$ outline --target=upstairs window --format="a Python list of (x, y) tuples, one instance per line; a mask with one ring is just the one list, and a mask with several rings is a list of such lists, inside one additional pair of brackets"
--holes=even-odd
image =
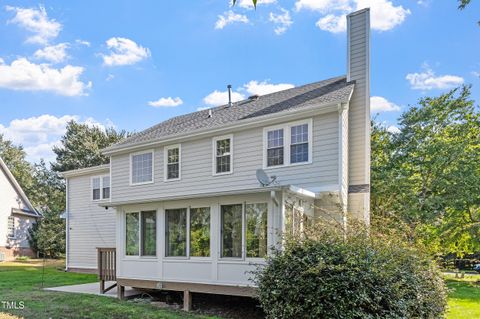
[(110, 176), (106, 175), (108, 176), (98, 176), (92, 177), (91, 183), (92, 187), (92, 200), (110, 199)]
[(153, 183), (153, 151), (148, 151), (150, 152), (139, 153), (131, 155), (131, 184), (134, 185), (150, 183)]
[(180, 145), (175, 145), (173, 146), (165, 147), (165, 159), (164, 157), (165, 165), (165, 180), (176, 180), (180, 179), (180, 170), (181, 152)]
[(8, 216), (8, 238), (15, 238), (15, 220), (14, 216)]
[(233, 154), (232, 135), (228, 136), (218, 137), (213, 139), (214, 153), (214, 175), (228, 174), (232, 172), (233, 164)]
[(312, 159), (312, 119), (292, 123), (288, 123), (264, 129), (264, 167), (268, 168), (310, 163)]

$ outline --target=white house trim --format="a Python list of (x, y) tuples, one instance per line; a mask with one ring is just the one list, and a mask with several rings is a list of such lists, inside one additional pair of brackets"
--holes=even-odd
[[(229, 134), (227, 135), (217, 136), (212, 138), (212, 176), (217, 176), (228, 175), (233, 174), (234, 170), (233, 164), (234, 164), (233, 158), (234, 156), (234, 141), (233, 134)], [(230, 139), (230, 171), (226, 172), (217, 173), (216, 170), (216, 142), (220, 140), (224, 140), (226, 139)]]
[[(181, 180), (182, 168), (182, 153), (181, 144), (175, 144), (173, 145), (166, 146), (163, 148), (164, 158), (164, 181), (167, 182), (177, 181)], [(168, 150), (177, 148), (180, 149), (179, 150), (179, 157), (178, 161), (179, 169), (179, 174), (178, 178), (176, 178), (168, 179)]]

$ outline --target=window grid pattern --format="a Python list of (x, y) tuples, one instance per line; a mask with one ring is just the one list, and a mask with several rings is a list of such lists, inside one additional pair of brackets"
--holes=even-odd
[(180, 176), (179, 161), (180, 163), (180, 152), (179, 148), (172, 148), (167, 150), (167, 179), (178, 179)]
[(291, 139), (290, 162), (291, 164), (297, 163), (308, 162), (309, 158), (308, 131), (308, 124), (301, 124), (303, 125), (291, 126)]
[(100, 177), (96, 177), (92, 179), (92, 199), (95, 200), (99, 200), (101, 197), (101, 181)]
[(110, 176), (106, 176), (102, 178), (102, 197), (103, 199), (107, 199), (110, 198)]
[(231, 172), (231, 140), (232, 139), (228, 138), (227, 139), (217, 140), (216, 143), (216, 173), (226, 173)]
[(145, 154), (132, 155), (132, 184), (145, 183), (153, 181), (153, 153), (143, 153)]
[(11, 238), (15, 238), (15, 220), (14, 216), (9, 216), (8, 219), (8, 237)]
[(284, 164), (284, 129), (278, 129), (276, 130), (268, 131), (267, 136), (267, 166), (275, 166)]

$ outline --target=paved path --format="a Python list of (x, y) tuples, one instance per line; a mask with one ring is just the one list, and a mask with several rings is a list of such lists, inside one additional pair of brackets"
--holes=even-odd
[[(62, 292), (79, 293), (89, 294), (117, 298), (117, 286), (104, 294), (100, 294), (99, 282), (95, 282), (97, 283), (92, 283), (75, 285), (55, 287), (49, 288), (45, 288), (45, 290)], [(141, 292), (129, 287), (125, 287), (125, 297), (128, 298), (137, 295), (141, 294)], [(106, 282), (105, 285), (107, 288), (115, 282)]]

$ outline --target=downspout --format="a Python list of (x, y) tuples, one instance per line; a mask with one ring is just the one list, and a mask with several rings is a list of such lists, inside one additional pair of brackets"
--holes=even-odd
[(66, 220), (65, 226), (66, 224), (66, 241), (65, 254), (66, 258), (65, 263), (65, 271), (68, 271), (69, 253), (69, 205), (69, 188), (68, 177), (66, 180), (66, 210), (65, 214)]

